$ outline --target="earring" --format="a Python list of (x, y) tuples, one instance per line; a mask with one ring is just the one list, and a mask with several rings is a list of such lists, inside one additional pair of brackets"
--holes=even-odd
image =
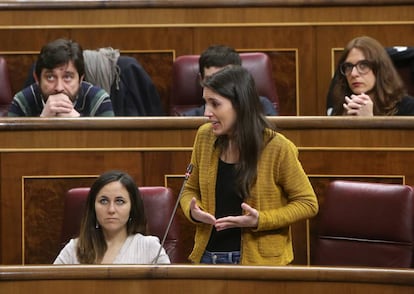
[(128, 221), (130, 224), (132, 221), (132, 217), (130, 217)]
[(98, 222), (96, 222), (95, 228), (98, 229), (99, 229), (100, 226)]

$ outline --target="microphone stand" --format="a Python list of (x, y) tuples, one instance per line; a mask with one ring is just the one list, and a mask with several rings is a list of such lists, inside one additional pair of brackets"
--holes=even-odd
[(161, 242), (160, 247), (156, 256), (152, 263), (152, 264), (156, 264), (157, 263), (165, 242), (167, 235), (169, 231), (178, 207), (184, 188), (185, 185), (188, 179), (192, 172), (193, 167), (194, 166), (190, 163), (187, 167), (184, 180), (177, 198), (173, 211), (170, 218), (166, 229)]

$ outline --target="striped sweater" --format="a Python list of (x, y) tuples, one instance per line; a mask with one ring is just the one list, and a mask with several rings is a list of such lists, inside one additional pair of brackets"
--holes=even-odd
[[(92, 116), (114, 116), (112, 105), (109, 95), (104, 90), (89, 83), (83, 81), (80, 85), (79, 93), (74, 106), (76, 111), (79, 112), (81, 117)], [(39, 117), (42, 112), (44, 104), (38, 83), (34, 83), (16, 94), (13, 99), (8, 111), (8, 116), (15, 117)]]

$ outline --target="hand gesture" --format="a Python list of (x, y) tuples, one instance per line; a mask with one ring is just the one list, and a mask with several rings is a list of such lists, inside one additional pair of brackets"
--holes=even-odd
[(373, 116), (373, 102), (371, 98), (367, 95), (363, 93), (359, 94), (361, 95), (351, 95), (351, 97), (345, 96), (345, 102), (343, 105), (347, 115), (366, 116)]
[(80, 113), (78, 112), (73, 108), (71, 112), (67, 113), (65, 112), (57, 113), (56, 117), (80, 117)]
[(258, 224), (258, 221), (259, 215), (258, 211), (247, 204), (242, 202), (241, 206), (244, 212), (244, 214), (240, 216), (229, 216), (220, 218), (216, 220), (215, 226), (217, 231), (219, 231), (231, 228), (240, 227), (251, 227), (256, 228)]
[(208, 224), (214, 225), (216, 221), (216, 220), (214, 216), (200, 209), (196, 202), (196, 199), (193, 197), (190, 204), (190, 213), (192, 218), (197, 221)]
[(72, 102), (66, 94), (62, 93), (57, 93), (49, 96), (44, 106), (44, 108), (40, 116), (43, 117), (53, 117), (57, 116), (62, 117), (78, 117), (81, 115), (75, 110)]

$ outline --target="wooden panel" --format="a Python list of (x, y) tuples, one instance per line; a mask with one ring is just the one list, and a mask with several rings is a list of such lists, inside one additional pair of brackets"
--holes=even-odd
[[(5, 55), (9, 64), (13, 92), (20, 90), (37, 53), (46, 42), (61, 37), (72, 38), (88, 49), (110, 46), (138, 59), (151, 76), (161, 96), (164, 109), (167, 109), (170, 92), (172, 62), (177, 55), (198, 54), (211, 44), (223, 43), (234, 47), (239, 51), (262, 51), (271, 55), (275, 80), (280, 98), (282, 115), (299, 115), (295, 118), (285, 117), (273, 120), (277, 127), (299, 147), (301, 161), (311, 180), (320, 201), (323, 201), (325, 187), (330, 180), (340, 178), (414, 184), (413, 160), (414, 124), (411, 119), (400, 118), (348, 119), (304, 118), (299, 116), (325, 115), (326, 96), (334, 65), (335, 55), (350, 39), (360, 35), (369, 35), (376, 38), (385, 46), (403, 45), (414, 46), (413, 4), (408, 1), (390, 4), (385, 1), (371, 1), (364, 6), (358, 5), (358, 1), (348, 1), (346, 6), (337, 6), (341, 1), (329, 2), (332, 6), (316, 6), (317, 1), (307, 1), (307, 5), (282, 5), (272, 1), (265, 6), (259, 6), (214, 7), (188, 6), (164, 6), (160, 7), (137, 6), (96, 9), (36, 9), (0, 10), (0, 54)], [(116, 167), (130, 171), (142, 185), (171, 185), (175, 193), (179, 191), (182, 174), (189, 160), (196, 128), (205, 120), (163, 120), (158, 118), (125, 120), (117, 118), (116, 122), (109, 120), (52, 120), (48, 122), (33, 120), (0, 120), (0, 189), (0, 263), (11, 264), (49, 262), (56, 247), (56, 235), (46, 236), (51, 231), (45, 228), (45, 219), (57, 217), (61, 208), (61, 195), (68, 185), (85, 183), (90, 175), (96, 175), (107, 169)], [(294, 264), (308, 264), (312, 247), (312, 233), (317, 224), (313, 221), (296, 223), (293, 227), (295, 254)], [(181, 218), (181, 223), (186, 229), (185, 241), (191, 246), (193, 228)], [(32, 201), (40, 197), (51, 201), (50, 211), (40, 202)], [(42, 247), (46, 239), (50, 246)], [(34, 257), (32, 252), (42, 252)]]
[[(138, 185), (153, 185), (170, 186), (178, 196), (185, 169), (190, 160), (192, 146), (196, 130), (206, 120), (181, 117), (153, 117), (155, 118), (50, 119), (30, 118), (24, 119), (0, 118), (0, 133), (2, 137), (0, 144), (0, 241), (0, 263), (5, 264), (50, 263), (61, 245), (58, 241), (63, 194), (69, 186), (83, 185), (94, 177), (109, 169), (122, 169), (130, 173), (137, 181)], [(324, 200), (324, 191), (329, 181), (336, 179), (350, 179), (376, 182), (414, 184), (414, 122), (412, 117), (398, 118), (300, 117), (275, 117), (270, 120), (290, 139), (298, 146), (300, 159), (310, 179), (320, 202)], [(294, 265), (309, 264), (312, 252), (312, 242), (317, 224), (312, 220), (299, 222), (293, 226), (293, 235), (295, 255)], [(194, 228), (178, 210), (177, 215), (184, 231), (183, 237), (188, 253), (192, 247)], [(56, 220), (47, 226), (51, 219)]]
[[(412, 21), (413, 12), (411, 9), (413, 4), (408, 0), (404, 6), (399, 4), (387, 5), (370, 1), (370, 5), (361, 6), (354, 3), (342, 6), (299, 6), (295, 7), (291, 5), (259, 7), (249, 6), (238, 3), (237, 7), (160, 7), (118, 8), (74, 9), (73, 6), (62, 9), (54, 9), (50, 7), (43, 9), (10, 10), (2, 9), (0, 13), (0, 25), (33, 26), (39, 25), (52, 26), (95, 25), (116, 25), (120, 24), (137, 25), (152, 25), (167, 24), (170, 28), (182, 24), (203, 24), (260, 23), (264, 24), (273, 23), (313, 23), (329, 22), (333, 23), (386, 21)], [(22, 4), (27, 5), (27, 2)]]
[(214, 293), (296, 293), (300, 294), (333, 293), (373, 293), (396, 294), (412, 293), (414, 284), (414, 272), (405, 270), (350, 268), (277, 267), (260, 267), (228, 265), (212, 266), (198, 266), (194, 265), (180, 266), (46, 266), (4, 267), (0, 268), (0, 284), (3, 293), (54, 293), (58, 288), (60, 293), (112, 293), (117, 292), (126, 293), (165, 293), (167, 288), (169, 293), (183, 293), (183, 288), (188, 293), (199, 293), (203, 294)]
[[(414, 46), (412, 38), (414, 31), (414, 11), (412, 3), (387, 5), (381, 2), (370, 2), (370, 5), (360, 6), (358, 1), (348, 5), (316, 6), (314, 0), (308, 6), (284, 5), (268, 3), (268, 7), (248, 7), (240, 5), (236, 7), (192, 7), (188, 6), (152, 8), (144, 7), (94, 9), (16, 10), (0, 11), (0, 39), (5, 40), (0, 45), (0, 54), (23, 54), (19, 60), (11, 60), (11, 78), (13, 93), (20, 89), (27, 75), (28, 67), (33, 61), (33, 56), (27, 55), (23, 52), (38, 52), (45, 43), (59, 37), (72, 38), (88, 49), (110, 46), (125, 52), (140, 52), (138, 58), (153, 79), (161, 96), (165, 112), (170, 96), (171, 70), (173, 57), (188, 54), (198, 54), (211, 44), (223, 43), (234, 47), (240, 51), (262, 51), (271, 53), (274, 67), (274, 76), (281, 101), (281, 115), (326, 115), (326, 97), (332, 74), (332, 50), (343, 47), (349, 40), (360, 35), (369, 35), (375, 37), (385, 46), (401, 45)], [(280, 56), (281, 52), (289, 52), (289, 57)], [(295, 59), (291, 57), (290, 52), (295, 52)]]
[[(310, 81), (315, 79), (313, 72), (314, 68), (315, 70), (313, 57), (314, 51), (312, 43), (314, 32), (312, 27), (278, 27), (271, 26), (269, 27), (251, 27), (235, 26), (237, 27), (199, 28), (194, 29), (194, 43), (198, 46), (194, 49), (201, 52), (205, 48), (211, 44), (227, 44), (235, 48), (240, 51), (259, 51), (270, 52), (273, 62), (273, 68), (278, 94), (280, 98), (280, 109), (281, 115), (309, 115), (316, 112), (316, 104), (308, 97), (315, 97), (316, 83)], [(301, 99), (301, 93), (305, 93), (307, 99)], [(278, 53), (278, 55), (273, 54), (273, 52)]]
[(24, 254), (22, 264), (52, 264), (57, 255), (56, 254), (62, 249), (64, 244), (60, 244), (63, 217), (64, 203), (64, 199), (66, 191), (74, 187), (89, 187), (97, 176), (74, 177), (50, 176), (40, 176), (24, 178), (23, 183), (24, 190), (23, 209), (23, 226), (22, 230), (23, 250)]
[(86, 1), (82, 0), (68, 1), (57, 1), (53, 2), (47, 1), (25, 1), (24, 5), (20, 1), (12, 0), (0, 1), (0, 7), (11, 9), (42, 9), (59, 8), (63, 9), (72, 8), (87, 8), (128, 7), (242, 7), (244, 6), (249, 7), (253, 6), (260, 7), (264, 6), (266, 7), (273, 6), (277, 7), (292, 6), (310, 7), (315, 6), (331, 6), (356, 5), (364, 5), (411, 4), (410, 0), (396, 0), (392, 1), (388, 0), (311, 0), (313, 1), (305, 0), (246, 0), (241, 3), (237, 0), (211, 0), (207, 2), (202, 0), (177, 0), (172, 2), (167, 0), (138, 1), (126, 0), (108, 0), (104, 2), (97, 0)]
[[(3, 175), (1, 187), (1, 200), (4, 204), (1, 208), (1, 216), (5, 221), (1, 221), (1, 254), (2, 262), (12, 264), (19, 264), (23, 262), (23, 249), (29, 252), (36, 252), (36, 256), (28, 258), (29, 262), (49, 261), (59, 244), (55, 242), (47, 245), (46, 248), (38, 250), (49, 237), (56, 241), (56, 236), (48, 236), (48, 231), (55, 229), (60, 232), (58, 219), (53, 223), (46, 223), (62, 212), (62, 197), (66, 187), (73, 184), (82, 185), (86, 182), (81, 177), (77, 181), (73, 179), (67, 182), (61, 179), (62, 176), (75, 178), (81, 175), (88, 178), (94, 175), (98, 175), (110, 169), (120, 169), (129, 172), (136, 180), (139, 185), (143, 184), (142, 160), (139, 153), (117, 152), (41, 152), (21, 152), (2, 153), (1, 170)], [(39, 224), (36, 236), (24, 229), (23, 219)], [(47, 207), (40, 201), (34, 201), (38, 199), (48, 200)], [(45, 185), (35, 183), (43, 178)], [(23, 243), (25, 235), (27, 243)], [(38, 218), (39, 213), (42, 217)]]

